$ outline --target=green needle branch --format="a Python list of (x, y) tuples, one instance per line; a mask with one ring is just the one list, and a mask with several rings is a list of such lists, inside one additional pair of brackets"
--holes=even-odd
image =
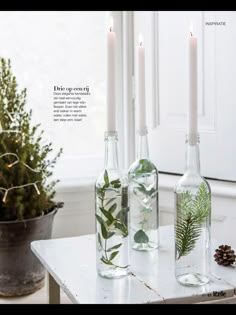
[(195, 248), (197, 241), (201, 235), (202, 225), (208, 217), (210, 210), (210, 195), (208, 191), (205, 183), (203, 182), (200, 187), (195, 197), (191, 195), (188, 191), (181, 193), (177, 195), (177, 211), (178, 215), (176, 220), (175, 231), (175, 236), (176, 246), (178, 254), (177, 259), (187, 255)]

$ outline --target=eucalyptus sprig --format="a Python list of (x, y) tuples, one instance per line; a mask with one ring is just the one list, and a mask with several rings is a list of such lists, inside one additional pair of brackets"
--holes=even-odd
[(210, 194), (207, 189), (205, 182), (202, 182), (196, 195), (194, 196), (188, 191), (181, 193), (177, 195), (177, 214), (175, 229), (175, 238), (177, 253), (177, 259), (187, 255), (194, 249), (197, 241), (201, 235), (202, 225), (208, 216), (210, 212)]
[[(97, 192), (100, 203), (99, 208), (101, 212), (101, 215), (96, 214), (96, 218), (101, 227), (101, 235), (98, 231), (98, 241), (104, 253), (102, 256), (101, 261), (106, 264), (114, 266), (116, 268), (126, 268), (129, 266), (120, 266), (116, 265), (113, 261), (119, 253), (119, 249), (122, 245), (122, 243), (117, 244), (107, 249), (107, 240), (111, 238), (119, 231), (123, 237), (127, 237), (128, 235), (127, 221), (126, 217), (127, 217), (128, 208), (122, 208), (115, 216), (115, 212), (118, 206), (116, 202), (117, 198), (116, 197), (110, 198), (106, 198), (106, 192), (112, 190), (113, 190), (117, 193), (117, 197), (120, 196), (121, 181), (118, 179), (111, 181), (110, 182), (107, 170), (104, 170), (104, 186), (97, 188)], [(103, 244), (102, 239), (104, 239), (104, 247)]]
[[(147, 206), (142, 208), (140, 212), (142, 219), (139, 223), (140, 224), (140, 228), (134, 235), (134, 240), (135, 242), (140, 244), (149, 242), (149, 238), (146, 232), (144, 227), (145, 225), (148, 221), (147, 217), (152, 213), (152, 208)], [(157, 196), (158, 192), (158, 190), (153, 187), (149, 190), (144, 184), (137, 182), (136, 181), (137, 186), (133, 189), (135, 194), (137, 192), (142, 194), (147, 201), (149, 201), (153, 199)], [(140, 160), (143, 162), (142, 166), (143, 166), (147, 165), (144, 162), (145, 160)]]

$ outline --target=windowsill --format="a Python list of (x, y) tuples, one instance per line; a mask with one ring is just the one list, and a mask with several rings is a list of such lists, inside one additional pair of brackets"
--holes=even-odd
[[(91, 190), (95, 189), (94, 188), (96, 177), (85, 177), (87, 178), (68, 179), (62, 180), (57, 186), (57, 192), (64, 192), (68, 191), (73, 192), (81, 192)], [(211, 187), (212, 195), (215, 196), (230, 198), (236, 198), (236, 183), (217, 180), (208, 180)], [(174, 187), (180, 176), (176, 175), (163, 174), (159, 174), (159, 186), (160, 190), (173, 191)]]
[[(208, 180), (209, 183), (211, 188), (211, 192), (213, 196), (225, 197), (230, 198), (236, 198), (236, 183), (217, 180)], [(176, 183), (179, 179), (181, 177), (177, 175), (161, 174), (159, 176), (159, 181), (160, 189), (167, 190), (173, 190)]]
[(96, 179), (95, 177), (86, 177), (82, 178), (75, 178), (69, 179), (71, 178), (61, 179), (60, 181), (57, 185), (56, 187), (56, 191), (59, 193), (70, 192), (76, 192), (76, 193), (85, 191), (89, 191), (93, 189), (94, 189), (94, 187)]

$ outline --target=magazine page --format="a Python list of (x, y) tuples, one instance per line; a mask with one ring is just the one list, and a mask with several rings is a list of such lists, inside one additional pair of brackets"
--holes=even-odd
[(236, 72), (236, 13), (231, 11), (0, 11), (0, 252), (0, 304), (48, 304), (70, 303), (90, 304), (235, 303), (236, 280), (234, 276), (236, 243), (232, 232), (236, 222), (235, 212), (236, 144), (234, 140), (236, 115), (234, 80)]

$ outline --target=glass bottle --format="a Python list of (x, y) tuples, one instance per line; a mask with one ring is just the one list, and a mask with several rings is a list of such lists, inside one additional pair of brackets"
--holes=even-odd
[(210, 187), (206, 180), (200, 174), (199, 143), (199, 136), (192, 135), (191, 138), (186, 137), (186, 168), (184, 174), (177, 183), (175, 189), (175, 275), (178, 282), (184, 285), (191, 286), (198, 286), (203, 285), (209, 282), (210, 264), (210, 236), (211, 214), (211, 196)]
[(130, 219), (130, 241), (133, 249), (143, 251), (150, 251), (157, 248), (159, 245), (159, 218), (158, 195), (158, 172), (156, 166), (149, 160), (149, 154), (147, 133), (147, 127), (143, 131), (138, 131), (138, 148), (136, 161), (130, 166), (128, 174), (129, 186)]
[(129, 271), (129, 253), (128, 230), (128, 185), (127, 180), (123, 177), (118, 165), (118, 156), (117, 147), (118, 137), (116, 131), (105, 132), (105, 168), (98, 178), (95, 185), (96, 236), (96, 249), (97, 271), (100, 276), (107, 278), (119, 278), (127, 275)]

